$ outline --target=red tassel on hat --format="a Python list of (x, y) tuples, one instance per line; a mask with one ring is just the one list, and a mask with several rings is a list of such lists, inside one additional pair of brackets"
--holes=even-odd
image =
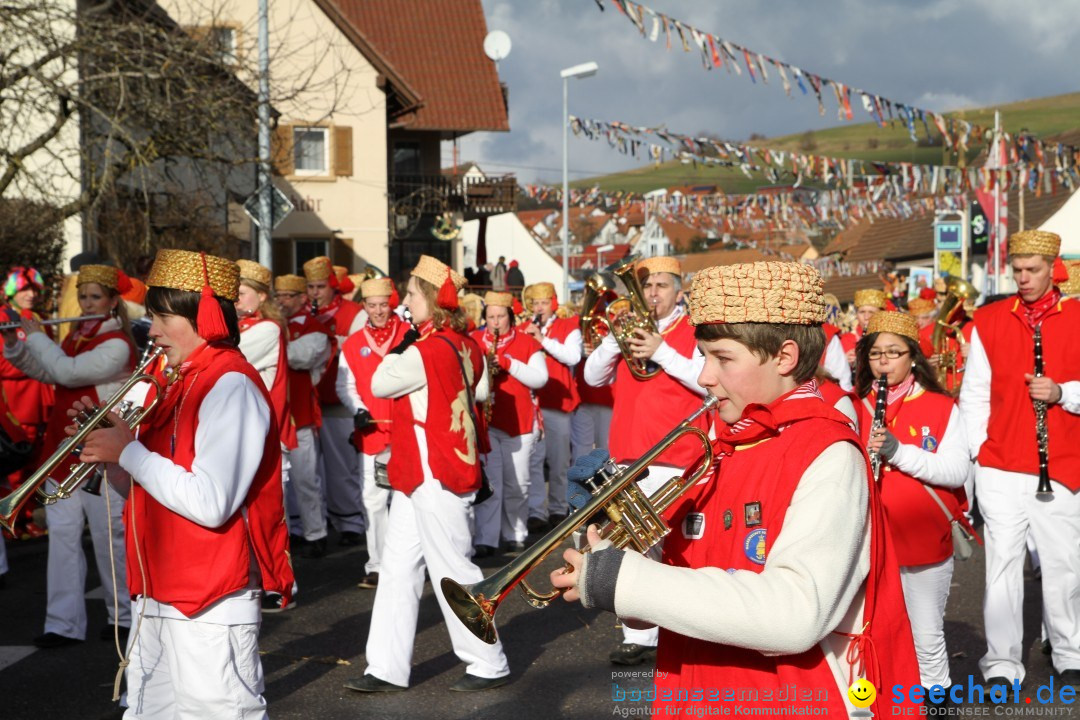
[(890, 311), (895, 311), (898, 309), (891, 299), (887, 299), (885, 305), (885, 310)]
[(920, 288), (919, 295), (920, 299), (932, 300), (936, 299), (937, 293), (933, 288), (929, 287)]
[(514, 315), (518, 317), (522, 315), (524, 311), (524, 309), (519, 299), (516, 296), (513, 300), (511, 309)]
[(229, 337), (229, 332), (220, 305), (214, 295), (209, 280), (206, 253), (200, 253), (203, 265), (204, 283), (201, 294), (197, 316), (198, 335), (209, 342), (223, 340)]
[(331, 266), (329, 275), (327, 279), (328, 286), (336, 289), (339, 287), (339, 283), (337, 275), (332, 266)]
[(388, 300), (391, 311), (392, 310), (396, 309), (400, 303), (400, 297), (395, 285), (391, 280), (390, 282), (392, 290)]
[(456, 310), (459, 306), (457, 291), (452, 279), (450, 268), (447, 268), (447, 274), (439, 290), (436, 300), (438, 306), (448, 310)]
[(553, 295), (551, 299), (551, 309), (553, 313), (558, 310), (558, 302), (557, 297)]
[[(338, 287), (339, 292), (345, 295), (352, 294), (355, 290), (355, 285), (350, 278), (347, 276), (339, 282)], [(334, 276), (336, 280), (336, 274)]]
[(1060, 284), (1068, 281), (1069, 277), (1068, 269), (1060, 256), (1054, 258), (1052, 273), (1052, 280), (1054, 284)]
[(117, 268), (117, 287), (115, 288), (118, 294), (122, 295), (129, 292), (133, 288), (130, 278), (121, 270)]

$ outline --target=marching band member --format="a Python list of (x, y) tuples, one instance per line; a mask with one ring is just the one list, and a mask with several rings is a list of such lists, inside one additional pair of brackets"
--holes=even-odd
[(395, 314), (397, 292), (389, 278), (363, 280), (360, 290), (368, 322), (360, 331), (350, 336), (343, 346), (336, 387), (342, 404), (354, 417), (353, 445), (359, 453), (362, 472), (362, 494), (367, 522), (366, 534), (368, 558), (359, 587), (368, 589), (377, 587), (387, 526), (390, 491), (376, 483), (377, 464), (385, 467), (390, 444), (392, 400), (374, 396), (371, 387), (372, 376), (388, 352), (403, 340), (410, 326)]
[[(77, 280), (79, 306), (85, 315), (108, 315), (106, 320), (83, 321), (57, 346), (35, 320), (23, 319), (26, 342), (18, 342), (14, 331), (4, 331), (4, 358), (36, 381), (56, 384), (56, 407), (46, 428), (42, 449), (47, 458), (65, 438), (64, 426), (69, 422), (65, 411), (86, 395), (95, 403), (110, 397), (134, 369), (135, 349), (120, 292), (126, 289), (126, 276), (116, 268), (100, 265), (83, 265)], [(49, 531), (45, 633), (33, 640), (38, 647), (55, 648), (85, 640), (87, 622), (85, 592), (87, 565), (82, 543), (83, 528), (89, 522), (96, 563), (103, 586), (109, 625), (102, 629), (101, 639), (112, 640), (116, 634), (125, 642), (130, 622), (130, 600), (124, 588), (123, 498), (114, 491), (102, 487), (100, 495), (77, 490), (68, 499), (45, 505)], [(62, 481), (68, 474), (68, 463), (62, 463), (53, 474), (53, 482)]]
[[(530, 463), (530, 482), (528, 496), (529, 531), (558, 525), (567, 515), (567, 472), (571, 459), (571, 417), (580, 403), (573, 370), (582, 358), (582, 338), (578, 320), (574, 318), (558, 318), (555, 313), (559, 306), (554, 284), (543, 282), (527, 286), (523, 292), (526, 306), (539, 320), (539, 326), (530, 322), (524, 326), (524, 331), (542, 345), (549, 380), (535, 392), (543, 418), (543, 430), (532, 452)], [(545, 458), (549, 472), (549, 481), (545, 490)]]
[(841, 343), (850, 367), (854, 367), (856, 345), (863, 335), (870, 318), (877, 312), (886, 308), (887, 297), (884, 291), (876, 289), (865, 289), (854, 292), (854, 305), (856, 309), (856, 325), (853, 331), (841, 335)]
[(483, 459), (493, 495), (475, 507), (475, 557), (486, 557), (494, 554), (500, 546), (500, 535), (510, 553), (523, 551), (528, 533), (527, 523), (530, 501), (530, 459), (535, 453), (534, 445), (539, 428), (536, 394), (549, 381), (548, 368), (541, 345), (529, 334), (515, 328), (512, 294), (490, 291), (485, 294), (485, 313), (486, 329), (476, 331), (471, 335), (484, 352), (488, 362), (488, 372), (496, 373), (494, 385), (488, 388), (491, 413), (488, 429), (490, 451)]
[[(681, 267), (677, 259), (667, 257), (655, 257), (640, 261), (640, 266), (649, 271), (643, 285), (646, 303), (652, 309), (659, 332), (651, 334), (639, 329), (630, 341), (635, 358), (650, 360), (663, 371), (648, 380), (636, 379), (623, 359), (614, 335), (607, 336), (588, 358), (583, 372), (586, 382), (594, 386), (614, 385), (614, 406), (610, 431), (610, 454), (617, 463), (625, 464), (634, 461), (652, 447), (675, 425), (699, 407), (705, 391), (697, 382), (704, 360), (696, 344), (693, 328), (682, 306)], [(683, 473), (700, 456), (700, 444), (692, 438), (683, 438), (660, 456), (640, 485), (647, 494), (651, 494), (670, 478)], [(615, 664), (636, 665), (652, 657), (657, 641), (657, 629), (640, 630), (624, 625), (622, 644), (610, 653), (609, 658)], [(703, 430), (707, 427), (707, 419), (701, 416), (696, 422)]]
[(846, 392), (850, 392), (852, 388), (852, 369), (848, 362), (841, 338), (841, 331), (835, 324), (840, 312), (840, 305), (834, 294), (824, 294), (828, 316), (822, 327), (825, 334), (826, 342), (821, 364), (824, 369), (835, 382)]
[[(827, 695), (813, 704), (831, 714), (850, 715), (847, 688), (859, 673), (879, 687), (914, 684), (919, 678), (895, 560), (864, 451), (846, 419), (823, 402), (812, 381), (824, 347), (821, 278), (813, 267), (794, 263), (760, 262), (708, 268), (696, 274), (689, 307), (705, 359), (699, 382), (720, 401), (716, 412), (725, 424), (713, 446), (721, 457), (713, 478), (688, 491), (667, 512), (674, 529), (665, 539), (662, 564), (640, 554), (606, 547), (593, 527), (588, 532), (592, 553), (565, 550), (564, 557), (575, 569), (551, 573), (552, 584), (569, 589), (565, 599), (616, 612), (628, 621), (662, 626), (655, 676), (656, 712), (673, 702), (697, 715), (724, 702), (708, 696), (710, 688), (755, 688), (745, 708), (777, 708), (776, 696), (790, 688), (829, 688)], [(893, 708), (891, 693), (877, 693), (877, 716), (915, 711), (913, 707)]]
[[(982, 307), (975, 313), (973, 334), (960, 397), (972, 457), (977, 459), (975, 493), (985, 522), (986, 578), (984, 613), (988, 650), (978, 664), (989, 685), (1004, 684), (1026, 677), (1022, 657), (1023, 568), (1027, 533), (1033, 537), (1042, 568), (1043, 615), (1052, 649), (1052, 660), (1061, 684), (1080, 686), (1080, 615), (1076, 611), (1080, 588), (1080, 497), (1080, 443), (1080, 376), (1075, 359), (1080, 355), (1080, 303), (1063, 297), (1054, 283), (1054, 267), (1060, 247), (1060, 236), (1035, 229), (1011, 235), (1008, 250), (1018, 294)], [(1048, 466), (1053, 491), (1052, 498), (1036, 498), (1040, 461), (1033, 401), (1046, 402)], [(1034, 331), (1041, 326), (1045, 377), (1034, 377)]]
[(341, 285), (328, 257), (320, 256), (305, 262), (303, 266), (312, 311), (318, 321), (334, 332), (336, 342), (331, 352), (331, 359), (318, 386), (323, 422), (320, 438), (323, 477), (330, 520), (339, 533), (339, 545), (359, 545), (363, 537), (365, 523), (358, 456), (350, 442), (354, 421), (338, 398), (336, 390), (340, 348), (349, 336), (361, 329), (367, 320), (359, 304), (345, 298), (340, 291)]
[(593, 387), (584, 381), (584, 362), (580, 362), (575, 368), (574, 374), (579, 396), (581, 401), (571, 418), (571, 440), (573, 457), (582, 457), (595, 448), (608, 448), (614, 397), (611, 385)]
[[(939, 384), (935, 372), (919, 347), (918, 320), (906, 313), (883, 311), (872, 316), (856, 352), (861, 437), (871, 453), (878, 452), (882, 460), (881, 500), (894, 544), (923, 687), (951, 687), (944, 631), (944, 616), (953, 573), (952, 521), (968, 524), (963, 514), (968, 502), (963, 489), (970, 467), (965, 429), (955, 401)], [(870, 435), (877, 401), (875, 379), (886, 374), (888, 390), (884, 426)]]
[(322, 421), (316, 388), (329, 361), (334, 339), (332, 332), (315, 320), (307, 309), (307, 282), (304, 277), (288, 274), (275, 277), (275, 296), (287, 323), (288, 343), (287, 347), (289, 408), (297, 439), (297, 447), (288, 453), (288, 472), (299, 514), (302, 536), (305, 542), (298, 551), (302, 558), (317, 558), (325, 555), (327, 530), (324, 508), (326, 503), (323, 488), (318, 475), (318, 434)]
[(147, 280), (146, 308), (152, 317), (151, 338), (162, 348), (176, 377), (140, 427), (137, 441), (123, 421), (89, 433), (80, 460), (120, 464), (108, 474), (110, 482), (128, 495), (125, 511), (129, 591), (139, 604), (140, 623), (128, 646), (128, 718), (190, 717), (230, 717), (266, 718), (266, 705), (258, 646), (260, 586), (288, 599), (293, 583), (282, 500), (280, 440), (270, 397), (260, 376), (237, 349), (240, 335), (234, 305), (238, 297), (239, 267), (227, 259), (181, 250), (160, 250)]
[(919, 332), (919, 344), (921, 352), (927, 359), (932, 361), (935, 353), (932, 338), (937, 316), (937, 308), (934, 300), (919, 296), (908, 301), (907, 311), (916, 321)]
[(462, 584), (480, 581), (484, 574), (469, 558), (472, 543), (469, 527), (469, 507), (482, 482), (471, 400), (484, 400), (487, 393), (483, 351), (464, 331), (466, 320), (458, 305), (457, 291), (466, 284), (465, 278), (431, 256), (422, 256), (409, 280), (405, 304), (418, 326), (383, 359), (372, 380), (372, 392), (377, 396), (393, 398), (393, 432), (388, 470), (393, 493), (379, 584), (377, 588), (366, 649), (367, 667), (363, 676), (347, 681), (344, 687), (361, 692), (403, 691), (409, 683), (413, 646), (426, 566), (456, 654), (467, 665), (465, 675), (450, 688), (456, 691), (483, 690), (505, 684), (509, 669), (500, 643), (487, 644), (472, 634), (451, 611), (441, 590), (441, 579), (447, 576)]

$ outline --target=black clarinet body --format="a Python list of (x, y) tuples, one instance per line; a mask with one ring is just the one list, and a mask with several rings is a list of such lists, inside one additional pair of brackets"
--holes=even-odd
[[(1036, 430), (1039, 461), (1039, 481), (1036, 493), (1036, 497), (1041, 500), (1049, 500), (1053, 498), (1054, 492), (1051, 485), (1048, 467), (1048, 455), (1047, 402), (1039, 400), (1033, 401), (1036, 420)], [(1034, 377), (1044, 377), (1043, 350), (1041, 328), (1041, 323), (1034, 329)]]
[[(883, 373), (876, 382), (876, 390), (877, 394), (874, 415), (868, 438), (872, 437), (879, 430), (885, 427), (888, 398), (888, 384), (887, 375)], [(872, 475), (875, 481), (880, 480), (880, 469), (882, 461), (879, 451), (870, 452), (870, 459)]]

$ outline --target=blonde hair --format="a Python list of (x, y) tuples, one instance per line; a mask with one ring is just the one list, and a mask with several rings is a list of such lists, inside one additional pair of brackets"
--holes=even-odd
[(467, 331), (468, 319), (460, 304), (456, 310), (448, 310), (438, 305), (437, 300), (439, 289), (434, 284), (416, 275), (412, 275), (416, 280), (417, 286), (423, 295), (428, 304), (433, 324), (438, 329), (448, 328), (463, 335)]
[(241, 278), (239, 282), (243, 285), (258, 293), (262, 293), (266, 296), (265, 300), (261, 301), (258, 309), (263, 318), (274, 321), (278, 326), (284, 330), (286, 329), (286, 323), (280, 309), (273, 300), (274, 295), (272, 289), (268, 286), (260, 282), (247, 278)]

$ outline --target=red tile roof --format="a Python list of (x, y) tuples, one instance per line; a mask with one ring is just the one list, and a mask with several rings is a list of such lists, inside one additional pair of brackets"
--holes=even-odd
[[(582, 269), (597, 269), (598, 254), (597, 250), (598, 246), (591, 245), (585, 247), (580, 255), (571, 255), (570, 260), (570, 267), (571, 271)], [(602, 255), (602, 261), (605, 267), (629, 255), (631, 246), (627, 244), (615, 244), (611, 250), (605, 251)], [(556, 257), (556, 260), (561, 261), (561, 255)]]
[(507, 110), (495, 65), (484, 53), (482, 45), (488, 30), (480, 0), (320, 0), (324, 4), (334, 5), (341, 14), (418, 93), (421, 104), (419, 108), (398, 118), (411, 130), (437, 130), (457, 134), (479, 130), (509, 131)]
[(685, 252), (690, 249), (694, 240), (703, 240), (707, 238), (706, 232), (698, 228), (679, 222), (663, 219), (657, 219), (660, 225), (675, 252)]

